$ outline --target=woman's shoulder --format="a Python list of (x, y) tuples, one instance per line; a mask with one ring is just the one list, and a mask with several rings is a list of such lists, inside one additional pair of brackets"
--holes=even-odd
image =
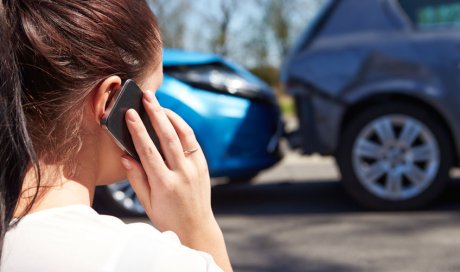
[(101, 227), (108, 228), (114, 230), (122, 230), (126, 225), (121, 220), (116, 217), (98, 214), (95, 210), (88, 206), (84, 205), (73, 205), (68, 206), (43, 210), (29, 214), (23, 217), (9, 232), (18, 232), (27, 229), (28, 232), (31, 229), (37, 230), (46, 229), (57, 229), (61, 228), (66, 230), (68, 232), (73, 229), (80, 231), (92, 229), (96, 230)]
[[(68, 267), (72, 264), (81, 271), (94, 271), (84, 269), (101, 265), (106, 266), (118, 261), (121, 253), (130, 241), (132, 233), (138, 233), (145, 239), (151, 240), (159, 232), (151, 226), (146, 224), (126, 224), (116, 217), (99, 214), (89, 206), (76, 205), (59, 208), (53, 208), (30, 214), (24, 217), (13, 227), (7, 232), (4, 242), (2, 258), (2, 270), (10, 265), (24, 269), (20, 271), (37, 271), (35, 267), (41, 267), (49, 271), (65, 271), (52, 269), (52, 267)], [(57, 264), (55, 260), (60, 260)], [(75, 271), (71, 269), (66, 271)]]
[(90, 207), (77, 205), (63, 208), (51, 209), (27, 215), (12, 229), (6, 235), (3, 251), (1, 271), (10, 271), (6, 268), (14, 268), (23, 271), (142, 271), (163, 271), (162, 269), (177, 271), (220, 271), (215, 264), (211, 256), (182, 246), (177, 236), (172, 232), (166, 232), (162, 233), (149, 224), (141, 223), (126, 224), (116, 217), (99, 214)]
[(70, 240), (77, 240), (78, 243), (82, 239), (90, 239), (93, 241), (104, 239), (114, 239), (119, 241), (125, 236), (130, 236), (132, 232), (153, 237), (161, 233), (152, 226), (144, 223), (137, 223), (127, 224), (115, 216), (101, 215), (92, 208), (84, 205), (73, 205), (69, 206), (44, 210), (27, 215), (8, 231), (7, 236), (22, 236), (27, 233), (28, 240), (37, 239), (43, 239), (47, 236), (48, 241), (54, 237), (61, 239), (65, 236)]

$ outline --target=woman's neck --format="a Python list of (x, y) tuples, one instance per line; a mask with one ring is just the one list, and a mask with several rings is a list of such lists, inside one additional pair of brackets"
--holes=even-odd
[[(82, 140), (82, 145), (79, 151), (73, 158), (75, 169), (67, 165), (48, 163), (40, 161), (40, 170), (41, 174), (40, 187), (38, 197), (29, 213), (46, 209), (81, 204), (91, 206), (93, 201), (96, 185), (107, 185), (122, 180), (126, 178), (126, 174), (121, 164), (120, 157), (125, 153), (116, 146), (110, 135), (95, 122), (91, 122), (87, 118), (84, 130), (92, 133), (82, 133), (87, 136)], [(36, 192), (37, 180), (34, 169), (31, 167), (26, 173), (22, 189), (22, 196), (19, 198), (17, 207), (13, 217), (19, 217), (23, 215)], [(68, 171), (67, 168), (71, 168), (76, 171)]]
[[(47, 165), (41, 164), (40, 168), (41, 176), (39, 188), (36, 200), (31, 209), (28, 213), (33, 213), (42, 210), (80, 204), (91, 206), (93, 201), (96, 183), (96, 174), (93, 167), (79, 167), (77, 174), (70, 176), (64, 174), (63, 167), (52, 165)], [(37, 180), (34, 168), (30, 168), (26, 173), (20, 197), (14, 214), (14, 218), (24, 216), (27, 208), (33, 200), (34, 196), (37, 192)]]

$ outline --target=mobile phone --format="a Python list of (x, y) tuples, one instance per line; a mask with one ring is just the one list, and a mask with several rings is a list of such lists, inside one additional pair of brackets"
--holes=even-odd
[(122, 86), (118, 93), (114, 95), (106, 110), (106, 112), (100, 121), (101, 126), (106, 129), (113, 138), (118, 146), (136, 160), (140, 162), (139, 156), (136, 150), (126, 123), (125, 116), (126, 112), (130, 109), (135, 109), (140, 116), (149, 135), (156, 147), (161, 152), (159, 141), (142, 102), (143, 96), (143, 92), (133, 79), (128, 79)]

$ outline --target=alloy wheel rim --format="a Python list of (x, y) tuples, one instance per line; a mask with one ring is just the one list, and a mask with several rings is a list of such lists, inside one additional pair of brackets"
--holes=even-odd
[(114, 184), (108, 185), (109, 192), (111, 196), (120, 206), (133, 213), (140, 214), (144, 214), (145, 211), (129, 182), (127, 180)]
[(372, 121), (362, 129), (353, 145), (352, 154), (352, 161), (353, 167), (359, 181), (368, 191), (382, 199), (394, 201), (403, 201), (419, 195), (432, 184), (438, 172), (440, 165), (440, 155), (439, 146), (433, 133), (424, 124), (412, 117), (405, 115), (395, 114), (381, 117)]

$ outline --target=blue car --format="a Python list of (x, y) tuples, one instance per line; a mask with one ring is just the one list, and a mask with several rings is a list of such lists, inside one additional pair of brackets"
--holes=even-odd
[[(261, 171), (277, 163), (282, 157), (278, 148), (279, 140), (283, 133), (284, 129), (280, 111), (274, 91), (269, 86), (246, 70), (239, 66), (217, 55), (187, 52), (176, 50), (164, 50), (163, 62), (164, 66), (164, 82), (156, 93), (161, 105), (172, 110), (181, 116), (192, 127), (208, 161), (211, 177), (226, 177), (232, 182), (248, 181)], [(124, 181), (117, 184), (99, 188), (96, 201), (109, 208), (118, 212), (130, 214), (143, 214), (144, 211), (128, 182)]]

